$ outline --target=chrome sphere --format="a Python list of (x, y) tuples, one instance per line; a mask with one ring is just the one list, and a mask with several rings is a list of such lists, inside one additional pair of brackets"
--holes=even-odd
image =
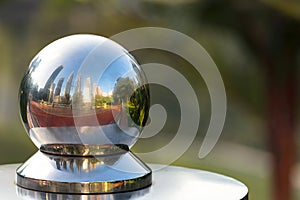
[(20, 111), (22, 120), (28, 134), (37, 147), (53, 151), (74, 145), (92, 145), (101, 146), (120, 145), (131, 147), (137, 139), (147, 119), (149, 108), (149, 94), (144, 74), (135, 60), (123, 47), (109, 39), (100, 36), (84, 34), (66, 36), (48, 45), (37, 54), (31, 62), (29, 68), (22, 80), (19, 93)]

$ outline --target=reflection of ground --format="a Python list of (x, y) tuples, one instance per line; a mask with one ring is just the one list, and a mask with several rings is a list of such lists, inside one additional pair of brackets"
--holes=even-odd
[(108, 106), (105, 108), (86, 109), (78, 110), (72, 109), (71, 107), (61, 106), (54, 106), (35, 102), (30, 100), (29, 109), (31, 116), (28, 112), (28, 119), (32, 122), (33, 126), (42, 127), (50, 127), (73, 126), (76, 124), (78, 126), (91, 126), (104, 125), (109, 124), (114, 122), (114, 116), (120, 112), (120, 106)]

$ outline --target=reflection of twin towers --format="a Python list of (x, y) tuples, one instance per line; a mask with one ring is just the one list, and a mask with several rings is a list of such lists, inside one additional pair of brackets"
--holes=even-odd
[[(73, 78), (74, 76), (74, 71), (68, 76), (67, 81), (65, 86), (65, 90), (63, 95), (61, 95), (62, 86), (64, 82), (65, 78), (66, 77), (62, 77), (58, 80), (57, 85), (54, 82), (57, 77), (63, 68), (63, 66), (62, 65), (55, 69), (55, 70), (51, 75), (45, 84), (44, 89), (45, 93), (44, 100), (48, 101), (48, 102), (52, 103), (53, 101), (59, 103), (61, 100), (61, 96), (63, 96), (66, 98), (71, 98), (70, 92), (71, 92)], [(87, 76), (85, 86), (85, 88), (83, 89), (87, 90), (88, 97), (90, 100), (94, 98), (98, 95), (99, 96), (106, 96), (110, 95), (103, 92), (102, 91), (100, 87), (95, 82), (92, 86), (91, 78)], [(75, 86), (74, 95), (75, 93), (83, 95), (82, 94), (81, 85), (81, 75), (79, 74), (76, 79)]]

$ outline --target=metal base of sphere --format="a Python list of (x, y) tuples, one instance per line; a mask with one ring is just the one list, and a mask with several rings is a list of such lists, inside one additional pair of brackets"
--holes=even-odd
[[(121, 151), (107, 155), (85, 156), (70, 156), (49, 154), (39, 151), (17, 169), (16, 180), (16, 184), (20, 187), (32, 190), (47, 192), (77, 194), (87, 194), (110, 193), (124, 192), (138, 190), (150, 186), (152, 182), (152, 173), (150, 168), (140, 160), (130, 151)], [(120, 147), (113, 147), (113, 149), (117, 149)]]

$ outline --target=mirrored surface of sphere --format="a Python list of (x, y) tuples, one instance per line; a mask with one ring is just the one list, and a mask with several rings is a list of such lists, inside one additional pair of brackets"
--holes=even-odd
[(144, 74), (134, 58), (121, 46), (109, 39), (100, 36), (84, 34), (70, 36), (54, 41), (39, 52), (32, 60), (29, 67), (22, 80), (19, 93), (20, 113), (25, 129), (32, 140), (38, 148), (58, 151), (77, 144), (82, 148), (82, 144), (107, 148), (111, 145), (117, 145), (131, 147), (137, 139), (148, 117), (149, 105), (149, 94)]

